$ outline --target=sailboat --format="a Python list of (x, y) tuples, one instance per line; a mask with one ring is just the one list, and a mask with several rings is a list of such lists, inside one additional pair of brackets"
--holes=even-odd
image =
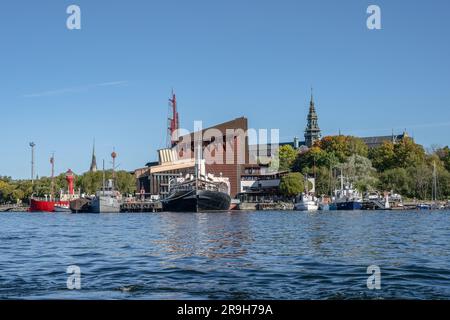
[(417, 204), (417, 209), (422, 210), (444, 209), (444, 206), (439, 204), (438, 199), (438, 186), (437, 171), (436, 162), (433, 162), (433, 171), (432, 178), (433, 176), (432, 185), (432, 204), (422, 203), (418, 205)]
[(220, 176), (216, 176), (210, 173), (206, 173), (205, 161), (202, 157), (201, 152), (202, 152), (200, 144), (197, 148), (194, 174), (187, 174), (183, 177), (177, 177), (170, 180), (169, 185), (169, 195), (161, 201), (164, 211), (177, 212), (198, 212), (221, 211), (225, 211), (229, 210), (231, 202), (230, 191), (230, 183), (228, 178)]

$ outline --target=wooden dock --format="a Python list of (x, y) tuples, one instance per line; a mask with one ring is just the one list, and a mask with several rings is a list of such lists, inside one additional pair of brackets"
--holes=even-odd
[(162, 210), (162, 206), (161, 202), (139, 201), (134, 201), (132, 202), (127, 202), (122, 204), (121, 207), (121, 212), (128, 213), (132, 213), (157, 212), (161, 212)]

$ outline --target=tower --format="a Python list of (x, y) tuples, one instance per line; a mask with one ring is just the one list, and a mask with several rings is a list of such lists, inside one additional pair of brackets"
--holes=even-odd
[(69, 195), (70, 196), (72, 197), (74, 194), (74, 175), (71, 169), (67, 169), (69, 170), (66, 173), (66, 180), (68, 185), (68, 189)]
[(321, 131), (318, 125), (318, 117), (315, 108), (312, 89), (311, 90), (311, 97), (308, 116), (307, 117), (307, 126), (305, 130), (305, 143), (307, 147), (312, 147), (316, 141), (318, 141), (321, 137)]
[(95, 172), (97, 171), (97, 167), (95, 151), (95, 141), (94, 139), (92, 154), (92, 156), (90, 168), (90, 172)]

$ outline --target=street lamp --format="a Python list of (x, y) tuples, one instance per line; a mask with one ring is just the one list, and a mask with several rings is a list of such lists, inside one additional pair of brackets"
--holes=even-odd
[(34, 156), (34, 151), (36, 144), (34, 142), (30, 142), (29, 145), (31, 148), (31, 178), (32, 186), (34, 183), (34, 167), (35, 163)]

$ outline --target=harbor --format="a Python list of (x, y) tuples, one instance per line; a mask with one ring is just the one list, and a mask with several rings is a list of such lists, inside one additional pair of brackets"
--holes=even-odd
[[(400, 310), (415, 313), (414, 301), (433, 301), (429, 314), (450, 299), (450, 46), (449, 1), (332, 1), (328, 0), (130, 1), (14, 1), (2, 1), (1, 27), (0, 122), (0, 301), (16, 315), (43, 305), (46, 312), (56, 303), (71, 312), (87, 314), (84, 304), (97, 306), (102, 317), (107, 310), (126, 319), (138, 306), (146, 316), (168, 319), (247, 319), (282, 320), (313, 312), (314, 316), (337, 307), (345, 315), (353, 311), (351, 299), (364, 310), (386, 316), (385, 306), (399, 304)], [(119, 300), (133, 300), (129, 309)], [(417, 303), (417, 309), (425, 310), (423, 303)]]
[[(250, 144), (248, 138), (249, 126), (247, 117), (238, 118), (184, 135), (180, 135), (180, 119), (177, 95), (173, 91), (169, 100), (169, 117), (167, 131), (167, 147), (157, 150), (158, 162), (148, 162), (146, 166), (132, 171), (117, 171), (116, 159), (120, 156), (114, 149), (110, 155), (111, 168), (105, 168), (105, 159), (99, 171), (94, 141), (89, 170), (80, 177), (70, 170), (57, 176), (55, 172), (55, 154), (50, 157), (50, 175), (44, 188), (35, 177), (35, 162), (36, 144), (31, 141), (31, 180), (20, 183), (28, 183), (28, 190), (32, 190), (30, 195), (14, 199), (14, 193), (9, 197), (16, 201), (7, 203), (3, 200), (0, 212), (20, 211), (31, 212), (102, 213), (139, 212), (166, 212), (170, 211), (197, 212), (240, 210), (246, 211), (291, 210), (315, 212), (333, 210), (440, 210), (449, 209), (450, 173), (445, 166), (450, 166), (450, 150), (447, 146), (430, 155), (405, 132), (399, 135), (362, 138), (341, 135), (322, 137), (314, 98), (311, 90), (304, 141), (294, 137), (292, 142)], [(417, 177), (417, 182), (411, 180), (412, 188), (420, 181), (427, 181), (420, 189), (412, 190), (411, 195), (399, 194), (405, 183), (397, 185), (390, 182), (410, 170), (414, 178), (416, 168), (394, 167), (386, 171), (383, 158), (378, 158), (387, 148), (398, 149), (398, 154), (411, 153), (410, 157), (418, 158), (428, 171)], [(8, 180), (0, 183), (0, 196), (2, 183), (7, 188)], [(395, 175), (384, 178), (384, 171), (389, 174)]]

